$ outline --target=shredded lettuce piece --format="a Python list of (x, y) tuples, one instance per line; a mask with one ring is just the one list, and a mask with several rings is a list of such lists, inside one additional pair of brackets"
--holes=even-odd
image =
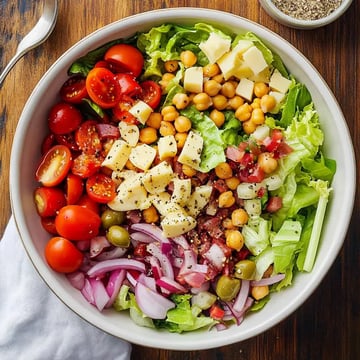
[(245, 245), (253, 255), (258, 255), (267, 248), (270, 243), (270, 234), (271, 222), (262, 218), (261, 216), (257, 218), (251, 218), (246, 225), (243, 226), (242, 233), (244, 237)]

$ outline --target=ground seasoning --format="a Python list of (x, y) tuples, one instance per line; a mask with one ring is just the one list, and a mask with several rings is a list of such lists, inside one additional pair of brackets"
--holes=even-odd
[(323, 18), (327, 16), (332, 13), (335, 9), (339, 7), (343, 0), (272, 0), (273, 4), (281, 11), (287, 15), (298, 19), (305, 20), (315, 20)]

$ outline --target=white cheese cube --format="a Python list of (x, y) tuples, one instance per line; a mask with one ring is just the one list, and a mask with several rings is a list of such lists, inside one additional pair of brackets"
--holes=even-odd
[(166, 136), (160, 137), (158, 141), (158, 151), (160, 160), (163, 160), (167, 158), (171, 158), (175, 156), (177, 153), (177, 144), (174, 136), (172, 135), (168, 135)]
[(118, 139), (114, 141), (114, 142), (103, 162), (102, 161), (102, 166), (108, 167), (109, 168), (114, 171), (118, 171), (122, 170), (127, 161), (129, 157), (131, 152), (131, 148), (128, 143), (127, 144), (124, 140)]
[(269, 85), (271, 89), (279, 92), (284, 94), (288, 91), (289, 87), (291, 84), (291, 80), (288, 79), (282, 76), (280, 72), (276, 69), (275, 69), (272, 75), (271, 74)]
[(183, 85), (185, 90), (189, 92), (198, 93), (202, 92), (203, 90), (203, 71), (202, 67), (190, 67), (185, 70), (184, 77)]
[(171, 201), (180, 205), (183, 206), (187, 203), (190, 197), (191, 193), (191, 179), (184, 179), (174, 178), (173, 181), (173, 191), (171, 197)]
[(266, 62), (262, 53), (256, 46), (252, 46), (247, 50), (243, 53), (243, 59), (246, 65), (249, 66), (255, 75), (259, 73), (268, 67), (268, 65)]
[(133, 165), (140, 169), (145, 171), (145, 170), (149, 169), (156, 156), (156, 150), (152, 147), (146, 144), (141, 144), (131, 149), (131, 151), (129, 157), (129, 159)]
[(277, 91), (270, 91), (269, 94), (275, 98), (276, 104), (274, 108), (274, 109), (271, 110), (270, 113), (274, 113), (274, 114), (278, 113), (278, 112), (285, 97), (285, 94)]
[(253, 96), (254, 87), (254, 83), (253, 81), (246, 78), (242, 78), (236, 88), (236, 94), (240, 96), (249, 101), (251, 101)]
[(124, 170), (120, 171), (113, 171), (111, 175), (112, 180), (118, 185), (125, 179), (127, 179), (137, 174), (137, 172), (133, 170)]
[(203, 140), (201, 136), (193, 131), (190, 131), (187, 137), (182, 150), (178, 158), (178, 163), (185, 164), (196, 169), (199, 165), (201, 161), (201, 155), (203, 147)]
[(187, 211), (187, 213), (195, 218), (208, 203), (209, 202), (212, 191), (212, 186), (206, 185), (202, 185), (200, 186), (195, 188), (188, 201), (185, 207)]
[(163, 192), (167, 186), (173, 178), (174, 174), (171, 165), (164, 161), (153, 167), (146, 172), (143, 177), (143, 184), (145, 188), (149, 193), (154, 194)]
[(269, 67), (266, 68), (260, 72), (258, 74), (249, 76), (248, 79), (249, 79), (255, 82), (263, 82), (267, 84), (269, 83), (271, 74), (271, 71)]
[(204, 52), (208, 59), (211, 64), (215, 63), (220, 57), (230, 50), (231, 43), (231, 39), (226, 39), (222, 37), (216, 33), (211, 33), (206, 41), (199, 44), (199, 48)]
[(129, 111), (141, 124), (145, 124), (150, 115), (153, 111), (153, 109), (147, 104), (143, 101), (140, 100), (131, 107)]
[(133, 124), (129, 124), (124, 121), (121, 121), (118, 126), (119, 128), (120, 134), (123, 140), (125, 140), (130, 146), (135, 147), (139, 140), (139, 128), (138, 126)]
[(182, 212), (171, 212), (164, 217), (161, 222), (161, 226), (163, 230), (163, 235), (170, 238), (174, 237), (179, 236), (191, 230), (196, 227), (196, 220), (192, 217)]
[(232, 75), (238, 79), (247, 78), (249, 79), (254, 76), (254, 75), (250, 67), (249, 67), (243, 63), (240, 64), (240, 65), (235, 68), (232, 74)]
[(180, 205), (176, 203), (171, 201), (171, 195), (167, 192), (161, 192), (163, 193), (155, 194), (150, 194), (149, 196), (149, 200), (151, 203), (157, 210), (160, 214), (162, 216), (164, 216), (172, 212), (183, 212), (185, 211)]

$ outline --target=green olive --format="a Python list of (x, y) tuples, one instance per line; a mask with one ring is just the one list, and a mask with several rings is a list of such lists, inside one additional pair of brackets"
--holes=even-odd
[(122, 247), (129, 247), (130, 243), (130, 237), (129, 233), (124, 227), (117, 225), (112, 225), (108, 230), (106, 236), (109, 242), (115, 246)]
[(221, 300), (226, 301), (230, 301), (235, 298), (239, 291), (240, 290), (241, 282), (239, 279), (232, 278), (226, 275), (222, 275), (219, 279), (216, 285), (216, 293)]
[(252, 280), (255, 278), (256, 270), (256, 266), (255, 262), (251, 260), (246, 259), (240, 261), (236, 263), (235, 267), (235, 271), (234, 275), (236, 278), (248, 280)]
[(104, 229), (109, 229), (111, 226), (116, 225), (120, 225), (124, 222), (125, 218), (125, 212), (117, 211), (111, 209), (107, 209), (102, 213), (101, 217), (102, 225)]

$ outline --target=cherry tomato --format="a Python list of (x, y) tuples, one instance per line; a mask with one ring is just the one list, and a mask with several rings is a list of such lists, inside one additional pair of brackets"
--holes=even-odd
[(78, 75), (77, 75), (68, 79), (62, 86), (60, 90), (60, 95), (63, 100), (70, 103), (77, 104), (81, 103), (82, 99), (87, 97), (86, 82), (86, 78), (82, 76)]
[(138, 120), (129, 111), (131, 107), (135, 104), (135, 100), (129, 96), (125, 95), (122, 95), (120, 100), (116, 106), (112, 109), (113, 115), (113, 120), (116, 122), (124, 121), (131, 124), (138, 124)]
[(92, 69), (88, 74), (86, 80), (86, 88), (90, 98), (94, 102), (101, 107), (105, 109), (111, 108), (116, 105), (119, 100), (121, 95), (121, 91), (119, 83), (116, 79), (114, 74), (109, 70), (105, 68), (98, 67)]
[(71, 169), (72, 173), (81, 177), (82, 178), (87, 178), (96, 173), (100, 170), (104, 157), (100, 156), (82, 153), (74, 159), (72, 165)]
[(157, 108), (160, 103), (162, 94), (161, 87), (155, 82), (151, 80), (143, 81), (140, 85), (142, 89), (141, 94), (140, 92), (139, 98), (146, 103), (151, 107), (154, 109)]
[(52, 187), (40, 187), (35, 190), (34, 194), (34, 198), (36, 207), (38, 214), (42, 217), (46, 217), (55, 216), (56, 212), (61, 208), (66, 205), (66, 201), (64, 192), (60, 188)]
[(87, 120), (81, 124), (75, 133), (75, 140), (80, 150), (85, 154), (94, 155), (102, 151), (102, 144), (96, 127), (97, 123), (95, 120)]
[(52, 146), (54, 146), (55, 142), (55, 136), (53, 133), (49, 133), (44, 139), (41, 146), (41, 154), (43, 155), (49, 151)]
[(56, 230), (55, 223), (55, 216), (50, 216), (52, 217), (41, 217), (41, 224), (44, 229), (45, 230), (49, 233), (53, 235), (58, 235)]
[(54, 270), (61, 273), (70, 273), (76, 271), (81, 265), (83, 261), (83, 255), (72, 242), (63, 237), (56, 236), (50, 239), (45, 248), (45, 257), (50, 267)]
[(81, 177), (72, 173), (69, 173), (66, 179), (66, 202), (68, 205), (72, 204), (76, 204), (82, 195), (84, 187), (84, 185), (83, 181)]
[(215, 304), (213, 304), (210, 309), (209, 312), (210, 317), (216, 320), (222, 320), (225, 314), (225, 312), (219, 305)]
[(55, 224), (57, 232), (62, 236), (68, 239), (73, 240), (89, 240), (94, 237), (98, 235), (101, 222), (100, 216), (91, 210), (86, 208), (79, 205), (66, 205), (60, 209), (55, 219)]
[(138, 82), (137, 82), (135, 77), (133, 75), (126, 73), (119, 73), (115, 75), (115, 76), (119, 83), (122, 95), (123, 94), (125, 94), (131, 96), (135, 96), (141, 93), (142, 89)]
[(72, 105), (64, 102), (56, 104), (51, 108), (48, 119), (48, 125), (51, 131), (55, 134), (66, 134), (71, 132), (78, 128), (83, 119), (80, 111)]
[(118, 44), (109, 48), (105, 54), (104, 58), (107, 62), (111, 64), (113, 68), (117, 70), (117, 72), (127, 72), (132, 73), (136, 78), (140, 75), (142, 71), (144, 63), (144, 58), (141, 52), (135, 47), (131, 45), (125, 44)]
[(72, 133), (64, 134), (56, 134), (55, 137), (56, 142), (59, 144), (67, 146), (70, 150), (75, 151), (79, 151), (79, 148), (75, 140), (75, 137), (74, 132), (70, 132)]
[(101, 203), (107, 203), (115, 198), (116, 194), (116, 185), (112, 179), (108, 176), (102, 173), (98, 173), (88, 178), (86, 182), (86, 190), (88, 195), (95, 201)]
[(77, 205), (81, 206), (90, 210), (94, 212), (99, 215), (100, 213), (100, 204), (95, 201), (92, 199), (91, 199), (89, 195), (85, 193), (86, 194), (83, 194), (77, 203)]
[(35, 174), (36, 180), (40, 182), (44, 186), (55, 186), (61, 183), (65, 178), (71, 167), (72, 161), (72, 157), (71, 152), (67, 146), (61, 145), (55, 145), (43, 156), (37, 169)]

